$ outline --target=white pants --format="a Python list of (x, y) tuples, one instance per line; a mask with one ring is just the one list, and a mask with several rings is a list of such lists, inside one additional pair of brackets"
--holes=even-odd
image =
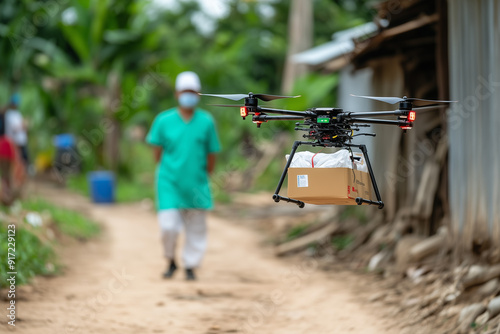
[(178, 236), (183, 226), (185, 231), (185, 242), (183, 254), (183, 260), (185, 268), (195, 268), (200, 265), (207, 246), (207, 232), (205, 214), (205, 210), (196, 210), (192, 209), (188, 210), (169, 209), (158, 211), (158, 218), (161, 231), (161, 238), (164, 249), (164, 254), (167, 259), (175, 259), (176, 246)]

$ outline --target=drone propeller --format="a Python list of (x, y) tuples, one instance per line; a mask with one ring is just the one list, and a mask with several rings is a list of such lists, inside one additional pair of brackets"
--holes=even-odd
[(296, 96), (282, 96), (278, 95), (260, 94), (255, 94), (251, 93), (247, 94), (203, 94), (199, 94), (205, 96), (210, 96), (223, 98), (231, 100), (236, 101), (246, 98), (253, 97), (257, 98), (263, 101), (270, 101), (278, 99), (289, 98), (295, 98), (300, 97), (300, 95)]
[(407, 98), (406, 96), (402, 98), (396, 97), (382, 97), (366, 96), (362, 96), (351, 94), (351, 96), (369, 99), (375, 100), (391, 104), (395, 104), (401, 102), (426, 101), (425, 102), (450, 103), (457, 102), (457, 101), (434, 100), (415, 98)]
[(423, 110), (427, 110), (438, 109), (446, 107), (446, 105), (425, 105), (427, 106), (423, 106), (413, 107), (412, 110), (416, 110), (418, 111)]
[(208, 104), (209, 106), (224, 107), (242, 107), (241, 105), (237, 105), (221, 104)]
[[(437, 105), (438, 104), (434, 105), (418, 106), (412, 108), (413, 111), (422, 111), (427, 110), (440, 109), (446, 107), (446, 105)], [(404, 110), (396, 109), (398, 110), (390, 111), (382, 111), (376, 110), (378, 111), (371, 111), (374, 112), (385, 112), (390, 113), (404, 111), (402, 112), (406, 112), (409, 110)]]

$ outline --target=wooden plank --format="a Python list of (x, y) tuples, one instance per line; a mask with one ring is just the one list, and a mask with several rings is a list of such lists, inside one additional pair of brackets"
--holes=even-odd
[(436, 12), (435, 14), (422, 16), (412, 21), (404, 23), (393, 28), (388, 29), (381, 32), (377, 37), (380, 36), (379, 38), (383, 39), (399, 35), (407, 32), (413, 30), (417, 29), (424, 26), (438, 21), (439, 16)]
[[(448, 64), (449, 60), (448, 49), (448, 9), (446, 0), (438, 0), (436, 2), (437, 12), (439, 16), (439, 19), (437, 23), (436, 50), (436, 72), (438, 88), (438, 98), (444, 100), (449, 100), (449, 68)], [(444, 111), (440, 114), (444, 115)]]
[(442, 165), (444, 162), (448, 148), (447, 137), (442, 137), (433, 156), (424, 166), (424, 167), (415, 199), (413, 207), (413, 214), (425, 220), (429, 219), (432, 213), (434, 200), (439, 182), (439, 177)]
[(408, 32), (437, 22), (439, 18), (439, 14), (435, 13), (431, 15), (425, 15), (418, 18), (412, 21), (407, 22), (399, 25), (395, 27), (384, 30), (379, 34), (375, 36), (366, 43), (364, 47), (354, 51), (355, 58), (381, 47), (379, 46), (388, 39)]
[(410, 250), (410, 255), (411, 259), (415, 261), (419, 261), (423, 259), (440, 251), (446, 250), (450, 247), (446, 241), (447, 239), (447, 229), (444, 229), (443, 232), (439, 233), (428, 238), (420, 242), (413, 246)]

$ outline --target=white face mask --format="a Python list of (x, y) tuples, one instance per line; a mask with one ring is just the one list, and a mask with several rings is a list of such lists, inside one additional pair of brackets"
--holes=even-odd
[(198, 103), (200, 98), (198, 94), (191, 92), (184, 92), (179, 95), (178, 102), (181, 107), (190, 108), (194, 108)]

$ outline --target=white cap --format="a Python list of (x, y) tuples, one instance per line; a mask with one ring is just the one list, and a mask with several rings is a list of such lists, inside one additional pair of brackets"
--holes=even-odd
[(176, 79), (175, 88), (178, 92), (186, 90), (192, 90), (198, 92), (202, 91), (201, 90), (201, 85), (200, 80), (197, 74), (191, 71), (187, 71), (179, 74)]

